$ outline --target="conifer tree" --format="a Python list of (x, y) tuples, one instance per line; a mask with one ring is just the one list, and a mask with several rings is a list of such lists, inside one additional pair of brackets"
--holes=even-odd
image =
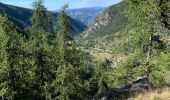
[(68, 4), (65, 4), (62, 8), (62, 9), (59, 14), (57, 18), (57, 25), (56, 29), (57, 33), (56, 31), (57, 35), (57, 39), (59, 48), (60, 56), (61, 63), (64, 63), (65, 61), (65, 57), (64, 59), (66, 50), (66, 45), (68, 41), (70, 36), (69, 37), (70, 28), (69, 21), (68, 17), (69, 18), (66, 13), (65, 11), (67, 7), (68, 9)]
[(46, 88), (47, 84), (53, 81), (54, 77), (54, 73), (56, 69), (54, 66), (55, 66), (55, 64), (53, 65), (52, 61), (56, 60), (57, 63), (57, 60), (52, 58), (53, 54), (52, 50), (53, 46), (49, 44), (48, 36), (49, 38), (52, 26), (52, 22), (50, 18), (44, 5), (42, 0), (38, 0), (34, 2), (34, 10), (33, 15), (31, 18), (32, 25), (28, 32), (30, 34), (28, 43), (32, 44), (31, 45), (31, 47), (29, 48), (33, 56), (34, 67), (33, 65), (32, 68), (35, 74), (34, 78), (34, 82), (32, 86), (37, 87), (32, 90), (36, 91), (37, 98), (41, 99), (45, 99), (47, 93)]
[[(152, 69), (157, 66), (152, 66), (151, 61), (151, 60), (154, 56), (158, 55), (163, 52), (165, 53), (167, 48), (165, 41), (162, 37), (166, 36), (168, 33), (168, 19), (169, 21), (168, 12), (168, 2), (170, 1), (158, 0), (139, 0), (141, 1), (133, 0), (124, 0), (127, 5), (126, 11), (128, 15), (130, 22), (129, 26), (132, 26), (129, 28), (133, 28), (133, 31), (130, 32), (132, 40), (128, 43), (128, 48), (132, 50), (131, 53), (124, 62), (120, 66), (125, 67), (126, 65), (127, 73), (128, 74), (132, 73), (129, 79), (124, 77), (121, 77), (128, 80), (127, 82), (134, 80), (137, 77), (141, 75), (141, 76), (145, 76), (149, 78), (154, 77), (149, 73), (154, 73), (152, 72), (157, 70), (149, 70)], [(132, 72), (128, 72), (128, 70), (133, 70)], [(165, 74), (164, 73), (163, 69), (161, 74)], [(166, 66), (163, 68), (166, 69)]]
[(53, 91), (54, 91), (52, 95), (53, 98), (54, 96), (54, 99), (61, 100), (80, 100), (86, 98), (82, 96), (86, 95), (85, 94), (85, 90), (83, 86), (82, 72), (83, 71), (79, 68), (80, 69), (76, 68), (73, 68), (75, 67), (69, 64), (65, 67), (61, 67), (61, 66), (59, 67), (56, 74), (57, 74), (56, 79), (51, 85), (53, 87)]
[(40, 28), (47, 31), (48, 32), (53, 32), (53, 26), (52, 19), (49, 15), (47, 11), (47, 10), (43, 4), (43, 0), (35, 0), (35, 2), (33, 4), (34, 11), (33, 15), (30, 20), (31, 22), (33, 27), (37, 29), (41, 29)]
[(85, 95), (84, 91), (85, 89), (83, 85), (83, 77), (82, 72), (83, 74), (83, 69), (81, 68), (83, 64), (81, 63), (82, 61), (81, 56), (82, 58), (82, 54), (81, 51), (75, 49), (75, 48), (72, 44), (68, 45), (69, 42), (71, 37), (69, 35), (70, 29), (69, 18), (66, 13), (65, 11), (68, 6), (68, 4), (67, 4), (63, 6), (57, 18), (57, 22), (56, 31), (57, 39), (56, 37), (57, 46), (59, 53), (59, 67), (57, 68), (56, 77), (56, 78), (51, 85), (51, 89), (49, 89), (54, 91), (51, 93), (51, 97), (55, 99), (62, 100), (79, 100), (84, 98), (83, 96)]
[(92, 93), (92, 96), (96, 97), (94, 98), (99, 98), (101, 97), (103, 92), (106, 91), (107, 91), (108, 87), (107, 84), (107, 80), (106, 76), (107, 78), (108, 69), (109, 69), (107, 65), (106, 66), (106, 62), (100, 62), (95, 65), (97, 66), (94, 66), (93, 70), (93, 74), (91, 78), (89, 79), (88, 86), (89, 84), (88, 88), (89, 86), (88, 92)]
[(22, 98), (22, 96), (20, 93), (24, 92), (20, 90), (22, 90), (22, 88), (21, 86), (25, 83), (22, 83), (23, 78), (22, 75), (23, 69), (21, 66), (20, 61), (20, 56), (21, 56), (20, 52), (21, 40), (19, 35), (16, 30), (16, 28), (13, 23), (9, 21), (7, 17), (0, 15), (0, 42), (1, 40), (0, 47), (0, 67), (1, 65), (0, 74), (0, 95), (1, 99), (9, 99), (16, 100), (20, 98)]

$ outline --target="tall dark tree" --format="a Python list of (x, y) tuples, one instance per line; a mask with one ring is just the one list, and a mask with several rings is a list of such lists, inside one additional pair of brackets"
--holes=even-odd
[[(169, 19), (167, 11), (168, 11), (168, 1), (156, 0), (139, 0), (141, 1), (133, 0), (124, 0), (127, 5), (126, 11), (128, 15), (130, 23), (129, 25), (133, 30), (128, 33), (131, 34), (131, 41), (128, 41), (130, 42), (125, 44), (128, 45), (128, 49), (131, 50), (130, 53), (125, 61), (120, 66), (124, 67), (124, 69), (127, 69), (126, 73), (132, 76), (126, 77), (128, 76), (121, 77), (128, 80), (127, 82), (134, 80), (136, 77), (140, 76), (144, 76), (150, 78), (150, 79), (156, 76), (149, 74), (157, 71), (155, 70), (150, 70), (157, 66), (153, 66), (152, 61), (151, 59), (158, 55), (162, 53), (167, 53), (166, 50), (167, 48), (166, 43), (163, 37), (165, 37), (168, 33), (168, 21)], [(161, 72), (162, 72), (160, 76), (164, 74), (167, 67), (162, 68), (162, 66), (160, 66), (161, 70)], [(162, 80), (163, 78), (164, 77), (159, 77), (159, 79), (155, 78), (155, 80)], [(133, 70), (129, 72), (128, 73), (129, 70)], [(160, 69), (156, 69), (159, 70), (160, 70)]]
[(32, 24), (32, 26), (36, 28), (36, 29), (40, 29), (40, 28), (47, 31), (48, 32), (52, 32), (53, 30), (53, 26), (52, 19), (49, 15), (47, 11), (47, 10), (43, 4), (43, 0), (35, 0), (34, 4), (33, 2), (34, 11), (33, 15), (30, 20)]
[(57, 28), (56, 26), (57, 39), (59, 48), (61, 63), (64, 63), (65, 62), (65, 58), (63, 57), (65, 57), (66, 45), (68, 41), (70, 38), (69, 33), (70, 35), (70, 31), (69, 18), (65, 11), (68, 7), (68, 4), (65, 4), (62, 8), (57, 18)]
[(56, 78), (51, 85), (51, 90), (53, 90), (52, 94), (51, 92), (51, 97), (55, 99), (64, 100), (79, 100), (84, 98), (83, 96), (85, 95), (84, 91), (85, 89), (83, 85), (83, 77), (82, 73), (83, 73), (81, 59), (82, 55), (80, 51), (75, 49), (75, 48), (72, 43), (74, 42), (69, 40), (72, 38), (69, 36), (70, 30), (69, 18), (65, 11), (68, 6), (68, 4), (67, 4), (63, 6), (57, 18), (57, 22), (56, 31), (57, 39), (56, 37), (58, 52), (59, 50), (59, 66), (56, 73)]
[(34, 91), (35, 89), (38, 98), (41, 99), (45, 99), (47, 93), (46, 92), (46, 84), (51, 83), (54, 78), (54, 73), (56, 69), (52, 63), (52, 61), (56, 60), (57, 63), (57, 60), (52, 58), (53, 54), (52, 50), (53, 46), (49, 44), (49, 40), (48, 39), (50, 35), (53, 25), (52, 27), (52, 23), (51, 18), (50, 18), (44, 5), (42, 0), (38, 0), (36, 1), (35, 1), (33, 6), (34, 8), (33, 16), (31, 18), (32, 25), (29, 29), (29, 39), (28, 43), (32, 44), (31, 45), (31, 47), (29, 48), (33, 56), (34, 64), (34, 65), (32, 68), (35, 74), (34, 87)]
[(20, 98), (21, 94), (20, 93), (22, 92), (20, 86), (24, 84), (23, 82), (22, 84), (22, 79), (23, 79), (22, 75), (23, 69), (21, 66), (20, 59), (21, 53), (20, 55), (21, 38), (17, 32), (15, 25), (11, 22), (9, 21), (7, 17), (0, 15), (0, 42), (1, 40), (0, 47), (0, 51), (1, 49), (0, 56), (0, 67), (1, 65), (0, 74), (0, 95), (2, 99), (11, 99), (16, 100)]

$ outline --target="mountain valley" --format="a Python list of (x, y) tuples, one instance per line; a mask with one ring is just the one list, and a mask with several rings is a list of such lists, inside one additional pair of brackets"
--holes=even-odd
[[(119, 3), (106, 7), (89, 7), (85, 8), (69, 9), (67, 3), (62, 6), (60, 10), (52, 11), (48, 11), (45, 4), (54, 2), (39, 0), (35, 0), (33, 3), (33, 9), (29, 9), (6, 4), (0, 2), (0, 84), (0, 99), (5, 100), (147, 100), (169, 100), (170, 77), (170, 1), (164, 0), (124, 0)], [(93, 1), (87, 3), (97, 3)]]

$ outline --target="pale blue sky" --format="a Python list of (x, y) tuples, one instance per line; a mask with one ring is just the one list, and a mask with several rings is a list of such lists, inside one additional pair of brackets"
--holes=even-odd
[[(101, 7), (105, 7), (109, 6), (113, 4), (115, 4), (121, 1), (122, 0), (43, 0), (45, 1), (45, 5), (48, 9), (49, 10), (54, 10), (58, 9), (65, 3), (69, 3), (69, 7), (72, 8), (79, 8), (90, 7), (94, 7), (98, 6)], [(22, 7), (31, 8), (32, 6), (32, 2), (35, 0), (0, 0), (0, 2), (12, 5), (14, 5)]]

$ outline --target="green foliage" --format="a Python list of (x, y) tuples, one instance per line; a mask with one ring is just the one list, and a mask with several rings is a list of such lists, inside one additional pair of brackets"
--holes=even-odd
[[(128, 23), (128, 19), (126, 15), (126, 13), (124, 13), (124, 7), (126, 6), (125, 4), (121, 2), (121, 3), (114, 5), (111, 6), (101, 13), (100, 16), (98, 16), (91, 26), (82, 34), (83, 38), (80, 38), (81, 45), (82, 44), (84, 45), (82, 46), (90, 47), (88, 46), (93, 47), (98, 44), (101, 43), (101, 44), (106, 43), (110, 40), (113, 42), (114, 39), (113, 38), (115, 38), (110, 36), (113, 34), (114, 34), (119, 31), (123, 30)], [(105, 40), (105, 37), (107, 37), (107, 36), (112, 38), (107, 38)], [(86, 43), (86, 45), (84, 41), (88, 42)], [(99, 43), (98, 43), (95, 41), (99, 41)], [(100, 39), (102, 36), (102, 40)]]
[(66, 47), (69, 40), (71, 38), (69, 34), (71, 31), (70, 27), (71, 27), (69, 23), (69, 19), (68, 21), (69, 18), (65, 12), (66, 8), (68, 8), (68, 4), (65, 4), (62, 8), (62, 9), (58, 17), (57, 25), (56, 30), (57, 36), (57, 40), (59, 48), (60, 56), (62, 65), (66, 60), (65, 59), (66, 53), (65, 55), (66, 51)]
[(14, 99), (19, 98), (18, 96), (23, 88), (24, 87), (18, 87), (24, 85), (22, 82), (24, 78), (22, 75), (23, 73), (22, 63), (20, 57), (22, 56), (19, 52), (21, 51), (21, 47), (20, 49), (21, 43), (22, 43), (21, 38), (18, 34), (16, 30), (16, 28), (13, 23), (10, 22), (6, 17), (2, 16), (0, 16), (0, 26), (1, 36), (0, 34), (1, 43), (0, 47), (1, 51), (2, 51), (0, 56), (1, 60), (1, 64), (0, 77), (1, 77), (0, 82), (0, 88), (1, 97), (10, 99)]
[[(54, 88), (55, 94), (53, 95), (59, 95), (55, 97), (55, 99), (60, 100), (78, 100), (83, 99), (85, 94), (84, 93), (83, 80), (81, 74), (82, 76), (81, 72), (82, 73), (81, 69), (77, 68), (72, 67), (74, 66), (69, 65), (67, 66), (60, 66), (58, 69), (56, 74), (57, 74), (56, 80), (52, 83), (52, 87), (54, 87), (55, 89)], [(56, 86), (57, 88), (55, 88)]]
[(63, 35), (62, 40), (63, 38), (65, 42), (66, 41), (68, 36), (69, 36), (69, 32), (71, 31), (70, 27), (71, 28), (69, 24), (69, 17), (68, 16), (65, 12), (65, 10), (68, 8), (68, 4), (67, 4), (63, 6), (61, 11), (60, 12), (59, 16), (58, 17), (57, 26), (57, 30), (58, 34), (59, 34)]
[(149, 77), (151, 81), (154, 85), (155, 86), (164, 86), (165, 84), (165, 76), (169, 69), (170, 59), (170, 53), (165, 53), (164, 52), (160, 53), (161, 54), (155, 56), (150, 59), (148, 68), (149, 72)]
[[(113, 5), (107, 9), (105, 10), (106, 16), (103, 17), (106, 17), (108, 13), (108, 15), (110, 18), (109, 22), (107, 24), (100, 28), (96, 30), (97, 31), (93, 33), (95, 33), (94, 36), (95, 37), (109, 35), (113, 33), (117, 32), (124, 28), (124, 26), (126, 26), (128, 22), (128, 20), (126, 14), (124, 12), (124, 7), (127, 6), (123, 3), (120, 3), (116, 5)], [(101, 19), (97, 19), (96, 22), (99, 22), (100, 20)]]
[[(113, 20), (109, 22), (106, 26), (98, 30), (100, 34), (94, 35), (98, 37), (103, 36), (107, 33), (106, 39), (112, 39), (110, 36), (113, 36), (114, 46), (114, 50), (117, 55), (115, 58), (115, 66), (109, 66), (107, 60), (104, 62), (95, 62), (92, 60), (90, 55), (82, 51), (77, 46), (70, 36), (72, 27), (69, 18), (65, 12), (68, 5), (64, 5), (57, 19), (56, 27), (53, 25), (48, 13), (41, 0), (37, 0), (34, 4), (34, 10), (32, 18), (31, 17), (32, 26), (27, 27), (25, 32), (30, 36), (27, 38), (20, 36), (19, 29), (11, 21), (7, 16), (0, 16), (0, 83), (0, 98), (3, 100), (5, 99), (16, 100), (86, 100), (97, 99), (103, 96), (103, 93), (108, 93), (110, 88), (122, 86), (135, 80), (139, 77), (148, 77), (150, 81), (155, 87), (164, 86), (165, 76), (169, 69), (170, 60), (169, 43), (169, 13), (163, 9), (169, 9), (169, 2), (155, 2), (155, 0), (140, 0), (142, 1), (127, 0), (123, 3), (113, 6), (106, 10)], [(127, 12), (130, 22), (128, 23), (126, 17), (122, 11), (124, 12), (123, 5), (127, 6)], [(123, 54), (124, 58), (118, 62), (116, 57)], [(96, 43), (101, 42), (91, 37), (89, 41)], [(53, 32), (53, 27), (56, 28), (54, 36)], [(117, 32), (117, 33), (110, 35), (110, 32)], [(99, 46), (102, 50), (105, 47)], [(93, 43), (88, 44), (93, 46)], [(129, 24), (128, 25), (123, 28), (123, 26)], [(52, 37), (53, 41), (50, 40)]]
[(50, 28), (52, 27), (52, 22), (47, 14), (46, 8), (43, 5), (41, 0), (39, 0), (34, 3), (35, 10), (34, 8), (34, 11), (32, 19), (31, 17), (32, 22), (32, 26), (31, 27), (27, 29), (29, 33), (29, 40), (25, 43), (26, 45), (31, 44), (29, 47), (30, 48), (27, 48), (31, 56), (32, 63), (33, 65), (29, 68), (32, 69), (33, 73), (32, 78), (33, 76), (33, 82), (35, 82), (31, 84), (33, 88), (31, 90), (36, 92), (32, 95), (35, 95), (35, 98), (40, 99), (45, 99), (45, 98), (48, 94), (47, 90), (46, 92), (47, 85), (49, 85), (55, 78), (55, 72), (58, 67), (58, 63), (57, 65), (58, 59), (57, 54), (53, 55), (53, 52), (56, 53), (58, 52), (53, 50), (55, 50), (57, 48), (52, 45), (49, 44), (49, 40), (50, 32), (52, 32)]
[[(58, 17), (56, 35), (58, 36), (54, 36), (54, 42), (49, 41), (49, 38), (51, 38), (52, 31), (52, 27), (51, 19), (48, 14), (46, 9), (43, 4), (41, 0), (39, 0), (34, 3), (34, 10), (33, 15), (31, 18), (32, 26), (27, 27), (25, 32), (30, 36), (26, 38), (20, 36), (16, 29), (17, 27), (6, 18), (1, 16), (0, 19), (0, 51), (1, 49), (0, 58), (1, 58), (0, 63), (1, 68), (0, 71), (0, 97), (3, 99), (20, 100), (24, 99), (29, 100), (51, 100), (55, 99), (64, 100), (72, 100), (89, 99), (93, 97), (93, 95), (88, 96), (88, 89), (84, 86), (88, 86), (89, 80), (92, 76), (92, 72), (90, 67), (85, 62), (84, 56), (86, 55), (81, 51), (76, 48), (73, 41), (70, 41), (70, 36), (69, 36), (71, 29), (69, 18), (66, 14), (65, 10), (67, 6), (64, 6), (61, 12)], [(98, 81), (98, 86), (101, 95), (103, 85), (103, 81), (96, 77), (103, 77), (100, 73), (95, 72), (96, 76), (94, 79)]]
[[(162, 19), (159, 19), (162, 17), (162, 13), (167, 14), (167, 12), (160, 9), (168, 9), (164, 7), (162, 7), (162, 5), (167, 3), (168, 2), (162, 2), (164, 3), (160, 5), (161, 1), (160, 2), (153, 0), (143, 0), (139, 1), (129, 0), (125, 0), (125, 2), (127, 6), (126, 10), (130, 22), (127, 28), (126, 34), (122, 34), (121, 41), (117, 44), (115, 49), (119, 56), (121, 54), (125, 55), (125, 60), (120, 63), (117, 68), (113, 69), (117, 71), (112, 72), (111, 71), (113, 80), (118, 79), (122, 81), (117, 82), (118, 80), (112, 83), (113, 86), (119, 86), (123, 84), (126, 84), (137, 79), (137, 77), (148, 77), (152, 84), (153, 82), (155, 86), (161, 86), (163, 82), (164, 77), (165, 73), (166, 75), (167, 65), (161, 65), (163, 64), (167, 64), (167, 62), (164, 62), (165, 60), (168, 56), (167, 52), (168, 48), (168, 44), (164, 41), (166, 41), (166, 39), (162, 37), (167, 36), (169, 39), (169, 31), (167, 26), (163, 25)], [(131, 29), (130, 31), (128, 30)]]
[(90, 93), (92, 97), (94, 94), (95, 98), (101, 97), (103, 92), (105, 91), (106, 92), (108, 88), (107, 83), (108, 79), (107, 78), (108, 75), (106, 74), (108, 73), (110, 68), (106, 65), (106, 62), (100, 62), (94, 67), (92, 72), (93, 72), (92, 76), (89, 80), (87, 84), (88, 88), (88, 93)]
[(106, 74), (108, 69), (105, 63), (101, 62), (102, 63), (98, 63), (95, 68), (94, 71), (94, 79), (97, 81), (98, 89), (97, 95), (101, 95), (103, 91), (108, 89), (106, 81)]
[(41, 28), (48, 31), (48, 32), (52, 32), (53, 30), (52, 19), (48, 16), (47, 9), (44, 7), (43, 2), (42, 0), (36, 0), (33, 5), (34, 9), (33, 15), (30, 20), (33, 26), (33, 27), (37, 28)]
[[(109, 77), (110, 80), (111, 78), (111, 82), (109, 82), (110, 85), (114, 87), (117, 87), (135, 80), (136, 78), (140, 76), (144, 76), (145, 72), (145, 66), (143, 62), (144, 58), (145, 60), (142, 50), (138, 49), (137, 49), (133, 52), (135, 53), (129, 54), (129, 55), (123, 62), (119, 64), (117, 68), (115, 68), (110, 72), (111, 74)], [(115, 81), (112, 81), (113, 80)]]

